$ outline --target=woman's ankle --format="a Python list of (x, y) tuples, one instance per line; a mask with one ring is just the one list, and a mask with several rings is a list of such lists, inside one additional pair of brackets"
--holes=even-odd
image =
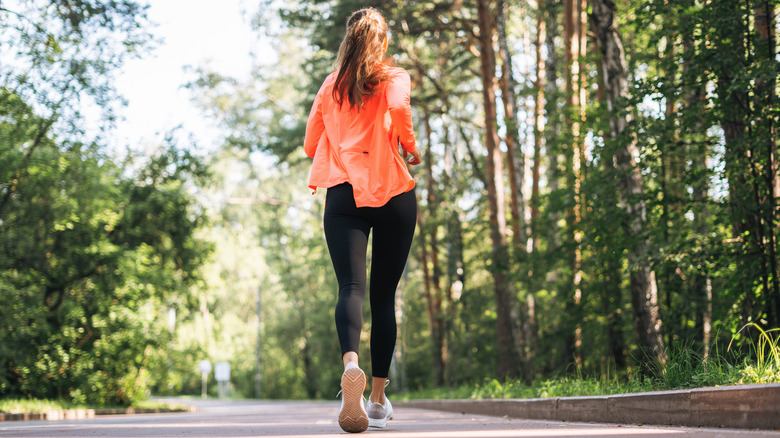
[(344, 368), (345, 366), (345, 370), (347, 366), (350, 362), (354, 362), (357, 366), (358, 364), (358, 357), (357, 353), (352, 351), (347, 351), (349, 352), (344, 353), (342, 357)]
[(372, 391), (369, 400), (373, 403), (377, 403), (384, 404), (385, 400), (385, 387), (387, 386), (388, 380), (387, 378), (373, 377), (372, 380)]
[(383, 393), (376, 395), (372, 392), (369, 397), (369, 401), (372, 403), (376, 403), (383, 404), (385, 403), (385, 394)]

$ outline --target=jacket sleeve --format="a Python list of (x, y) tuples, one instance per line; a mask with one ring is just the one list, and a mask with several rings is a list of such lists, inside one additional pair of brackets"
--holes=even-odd
[(321, 106), (322, 100), (322, 89), (320, 89), (316, 96), (310, 112), (306, 127), (304, 146), (305, 153), (308, 157), (313, 158), (315, 154), (320, 138), (324, 131), (324, 124)]
[(389, 113), (397, 136), (402, 146), (407, 152), (412, 153), (416, 150), (416, 143), (412, 120), (412, 111), (410, 101), (411, 82), (409, 74), (404, 70), (402, 70), (391, 78), (387, 86), (386, 93)]

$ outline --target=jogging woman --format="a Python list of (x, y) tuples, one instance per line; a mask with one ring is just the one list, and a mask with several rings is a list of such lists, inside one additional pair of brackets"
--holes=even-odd
[[(395, 292), (408, 256), (416, 224), (417, 204), (413, 180), (399, 152), (399, 144), (409, 165), (417, 165), (422, 161), (416, 145), (411, 116), (409, 75), (404, 69), (392, 67), (385, 59), (388, 42), (387, 25), (381, 14), (371, 7), (354, 12), (348, 20), (346, 34), (341, 44), (334, 70), (325, 80), (317, 94), (308, 119), (304, 146), (306, 154), (313, 159), (308, 186), (316, 192), (318, 187), (327, 188), (323, 223), (326, 240), (339, 286), (335, 320), (345, 370), (341, 378), (342, 400), (338, 423), (346, 432), (362, 432), (370, 426), (383, 428), (392, 416), (392, 406), (385, 396), (385, 387), (396, 341)], [(363, 301), (366, 289), (366, 257), (369, 234), (372, 230), (372, 258), (369, 290), (371, 314), (370, 352), (373, 378), (370, 397), (365, 406), (363, 396), (367, 377), (358, 364)]]

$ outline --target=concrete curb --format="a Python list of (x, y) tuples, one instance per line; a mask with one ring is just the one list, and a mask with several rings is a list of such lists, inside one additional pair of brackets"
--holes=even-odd
[(85, 409), (63, 410), (57, 410), (39, 413), (0, 413), (0, 422), (7, 421), (30, 421), (41, 420), (45, 421), (90, 419), (100, 415), (125, 415), (157, 413), (192, 412), (197, 411), (193, 406), (188, 408), (178, 409), (156, 408), (151, 409), (133, 408), (111, 409)]
[(532, 399), (441, 400), (418, 400), (394, 403), (400, 407), (407, 407), (492, 416), (505, 416), (517, 418), (559, 421), (664, 425), (698, 427), (720, 427), (744, 429), (780, 429), (780, 384), (745, 385), (673, 391), (664, 391), (588, 397), (567, 397)]

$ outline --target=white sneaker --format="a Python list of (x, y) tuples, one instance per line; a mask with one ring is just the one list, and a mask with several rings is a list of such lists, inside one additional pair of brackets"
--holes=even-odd
[(354, 362), (350, 362), (347, 366), (341, 378), (341, 387), (342, 401), (339, 413), (338, 421), (340, 426), (344, 431), (353, 433), (365, 431), (369, 425), (369, 419), (363, 402), (364, 400), (363, 395), (366, 385), (366, 375)]
[(387, 397), (385, 397), (385, 404), (367, 402), (367, 409), (370, 427), (385, 428), (387, 420), (393, 419), (393, 408)]

